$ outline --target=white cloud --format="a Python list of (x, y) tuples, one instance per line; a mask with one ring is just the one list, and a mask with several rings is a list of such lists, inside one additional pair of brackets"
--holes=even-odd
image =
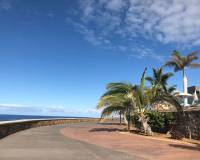
[(46, 15), (50, 18), (55, 18), (55, 14), (52, 12), (50, 12)]
[(121, 9), (125, 6), (126, 6), (126, 0), (109, 0), (111, 1), (106, 1), (106, 8), (114, 11), (117, 11)]
[[(184, 46), (199, 46), (200, 36), (200, 9), (200, 0), (150, 0), (151, 1), (143, 0), (109, 0), (111, 1), (103, 0), (80, 0), (78, 4), (79, 6), (79, 10), (73, 9), (74, 13), (76, 13), (76, 23), (82, 28), (81, 31), (84, 35), (86, 39), (96, 45), (103, 45), (106, 49), (105, 40), (109, 42), (107, 48), (120, 48), (117, 46), (125, 46), (129, 40), (129, 43), (139, 44), (137, 48), (139, 48), (141, 44), (136, 41), (141, 38), (150, 41), (157, 42), (163, 44), (172, 44)], [(146, 55), (139, 53), (144, 57), (158, 57), (155, 53), (151, 53), (146, 53)], [(127, 47), (127, 51), (134, 50), (130, 47)], [(124, 52), (124, 47), (120, 49)], [(159, 55), (160, 57), (162, 60), (162, 55)], [(133, 51), (137, 53), (137, 50)], [(140, 48), (143, 50), (143, 47)]]
[(156, 54), (155, 53), (152, 49), (146, 48), (143, 46), (134, 46), (136, 47), (132, 47), (131, 50), (134, 52), (130, 55), (133, 57), (139, 59), (148, 58), (152, 58), (157, 60), (161, 62), (164, 62), (164, 56)]
[(94, 5), (94, 1), (88, 0), (83, 0), (85, 1), (80, 1), (79, 6), (80, 4), (80, 8), (83, 12), (83, 16), (86, 17), (90, 17), (92, 14), (95, 8)]
[(78, 107), (74, 107), (56, 106), (34, 106), (15, 104), (0, 104), (0, 111), (1, 113), (14, 114), (26, 114), (31, 115), (29, 114), (36, 115), (52, 115), (72, 116), (97, 116), (99, 113), (96, 109), (92, 108), (86, 108), (86, 109)]
[(19, 104), (0, 104), (0, 111), (1, 113), (10, 114), (42, 114), (43, 112), (42, 107), (36, 106), (21, 105)]
[(32, 107), (30, 106), (23, 105), (15, 104), (0, 104), (0, 108), (2, 109), (6, 109), (19, 108), (23, 108)]
[(48, 106), (50, 107), (45, 107), (43, 108), (43, 112), (50, 115), (52, 114), (57, 115), (66, 115), (70, 116), (70, 115), (74, 116), (72, 115), (78, 115), (82, 116), (87, 115), (93, 116), (92, 115), (100, 113), (95, 109), (93, 108), (87, 108), (73, 107), (57, 106)]
[(0, 0), (0, 8), (6, 10), (8, 10), (12, 8), (11, 4), (12, 0)]
[(154, 38), (159, 41), (163, 43), (176, 43), (180, 44), (181, 43), (185, 44), (186, 43), (190, 43), (190, 45), (195, 45), (194, 42), (200, 39), (200, 34), (199, 36), (200, 28), (200, 22), (199, 18), (200, 14), (199, 8), (200, 8), (200, 0), (167, 0), (169, 1), (157, 0), (148, 1), (140, 0), (130, 0), (131, 4), (129, 10), (127, 11), (126, 24), (127, 24), (126, 29), (132, 32), (137, 32), (137, 35), (145, 34), (147, 38)]

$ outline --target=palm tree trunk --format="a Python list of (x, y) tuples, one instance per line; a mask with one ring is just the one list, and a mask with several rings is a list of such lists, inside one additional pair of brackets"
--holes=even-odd
[[(185, 67), (183, 70), (183, 86), (184, 94), (187, 95), (188, 93), (188, 82), (187, 77), (185, 71)], [(188, 105), (188, 98), (186, 97), (184, 97), (184, 107)]]
[(128, 118), (127, 116), (128, 122), (128, 131), (130, 132), (131, 119), (130, 110), (130, 108), (128, 108)]
[(130, 132), (130, 121), (128, 121), (128, 132)]
[(140, 129), (143, 129), (146, 136), (147, 135), (152, 136), (153, 134), (151, 127), (148, 123), (148, 118), (145, 117), (143, 113), (140, 113), (140, 116), (139, 121), (141, 122), (142, 128)]
[(119, 115), (120, 113), (120, 127), (122, 122), (121, 118), (122, 112), (120, 111)]
[(148, 123), (146, 119), (141, 121), (145, 134), (149, 136), (152, 136), (153, 134), (151, 127)]
[(124, 113), (126, 114), (123, 114), (123, 118), (126, 125), (128, 124), (127, 116), (126, 115), (128, 114)]

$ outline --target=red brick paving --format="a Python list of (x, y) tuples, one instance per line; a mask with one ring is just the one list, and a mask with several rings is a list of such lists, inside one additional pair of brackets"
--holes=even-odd
[(61, 133), (67, 137), (75, 139), (89, 143), (119, 151), (121, 151), (148, 159), (149, 160), (200, 160), (200, 145), (196, 144), (191, 144), (184, 142), (169, 140), (168, 141), (162, 140), (153, 139), (149, 137), (133, 134), (124, 134), (118, 131), (121, 127), (117, 125), (111, 125), (83, 124), (85, 125), (79, 124), (81, 125), (72, 125), (65, 128), (61, 129)]

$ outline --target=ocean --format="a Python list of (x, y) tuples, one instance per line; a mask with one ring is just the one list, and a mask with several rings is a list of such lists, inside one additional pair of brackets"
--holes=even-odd
[(11, 121), (15, 120), (30, 119), (47, 119), (62, 118), (89, 118), (87, 117), (78, 117), (62, 116), (45, 116), (29, 115), (14, 115), (0, 114), (0, 121)]

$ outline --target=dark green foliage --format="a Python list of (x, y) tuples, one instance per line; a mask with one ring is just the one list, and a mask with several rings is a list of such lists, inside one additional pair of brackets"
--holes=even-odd
[[(148, 123), (149, 123), (151, 127), (153, 132), (163, 133), (167, 133), (172, 127), (175, 121), (175, 117), (174, 117), (173, 113), (170, 113), (166, 112), (168, 113), (153, 111), (148, 111), (150, 112), (146, 112), (146, 116), (148, 117)], [(135, 126), (135, 127), (140, 129), (141, 127), (141, 125), (139, 121), (139, 116), (138, 114), (134, 114), (134, 116), (132, 116), (132, 122)]]
[(163, 113), (157, 112), (149, 112), (148, 111), (147, 116), (149, 119), (148, 123), (149, 123), (151, 127), (153, 132), (158, 132), (160, 133), (164, 130), (165, 126), (165, 118)]
[(170, 93), (175, 90), (174, 86), (168, 88), (167, 86), (167, 82), (169, 79), (169, 78), (173, 76), (173, 73), (169, 72), (170, 73), (165, 73), (164, 74), (163, 69), (162, 67), (157, 69), (153, 68), (153, 76), (151, 77), (146, 77), (146, 80), (150, 82), (152, 86), (153, 87), (158, 90), (159, 90), (165, 91)]
[(175, 123), (176, 117), (175, 118), (175, 113), (169, 113), (171, 112), (167, 113), (164, 114), (165, 118), (165, 127), (167, 130), (168, 132), (170, 130)]
[(132, 123), (136, 128), (141, 129), (141, 122), (139, 122), (139, 113), (136, 113), (131, 116)]

